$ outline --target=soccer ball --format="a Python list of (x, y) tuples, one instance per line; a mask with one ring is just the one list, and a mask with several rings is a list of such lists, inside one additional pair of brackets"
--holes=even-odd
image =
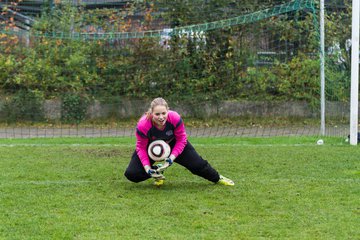
[(152, 142), (151, 142), (148, 148), (148, 154), (151, 159), (155, 161), (162, 161), (170, 155), (171, 151), (169, 144), (162, 140), (156, 140)]

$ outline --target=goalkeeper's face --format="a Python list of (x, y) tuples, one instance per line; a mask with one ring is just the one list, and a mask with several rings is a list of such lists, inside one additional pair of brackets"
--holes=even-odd
[(167, 110), (166, 106), (160, 105), (156, 106), (155, 106), (152, 111), (153, 121), (156, 126), (160, 128), (163, 128), (165, 125), (168, 115), (168, 108)]

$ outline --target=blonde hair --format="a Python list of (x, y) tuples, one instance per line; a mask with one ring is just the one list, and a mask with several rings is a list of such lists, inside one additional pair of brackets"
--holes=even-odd
[(154, 108), (157, 106), (165, 106), (167, 110), (169, 109), (168, 102), (167, 104), (166, 100), (160, 97), (153, 99), (147, 112), (146, 113), (147, 118), (150, 119)]

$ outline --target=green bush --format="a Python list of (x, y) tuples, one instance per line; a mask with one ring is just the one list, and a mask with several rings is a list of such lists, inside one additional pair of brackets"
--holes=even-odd
[(89, 105), (89, 100), (87, 96), (86, 95), (82, 95), (75, 93), (69, 93), (64, 95), (62, 99), (61, 114), (61, 118), (62, 122), (66, 123), (77, 124), (84, 120), (86, 116), (87, 108)]
[(26, 121), (40, 121), (44, 120), (43, 103), (44, 99), (42, 94), (35, 91), (21, 90), (6, 99), (3, 110), (4, 115), (7, 122)]

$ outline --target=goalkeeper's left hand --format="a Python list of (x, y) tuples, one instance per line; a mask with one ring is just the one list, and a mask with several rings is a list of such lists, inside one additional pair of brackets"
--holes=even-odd
[(161, 173), (162, 172), (172, 165), (174, 161), (175, 157), (174, 155), (169, 155), (171, 156), (165, 159), (165, 163), (160, 167), (156, 170)]

